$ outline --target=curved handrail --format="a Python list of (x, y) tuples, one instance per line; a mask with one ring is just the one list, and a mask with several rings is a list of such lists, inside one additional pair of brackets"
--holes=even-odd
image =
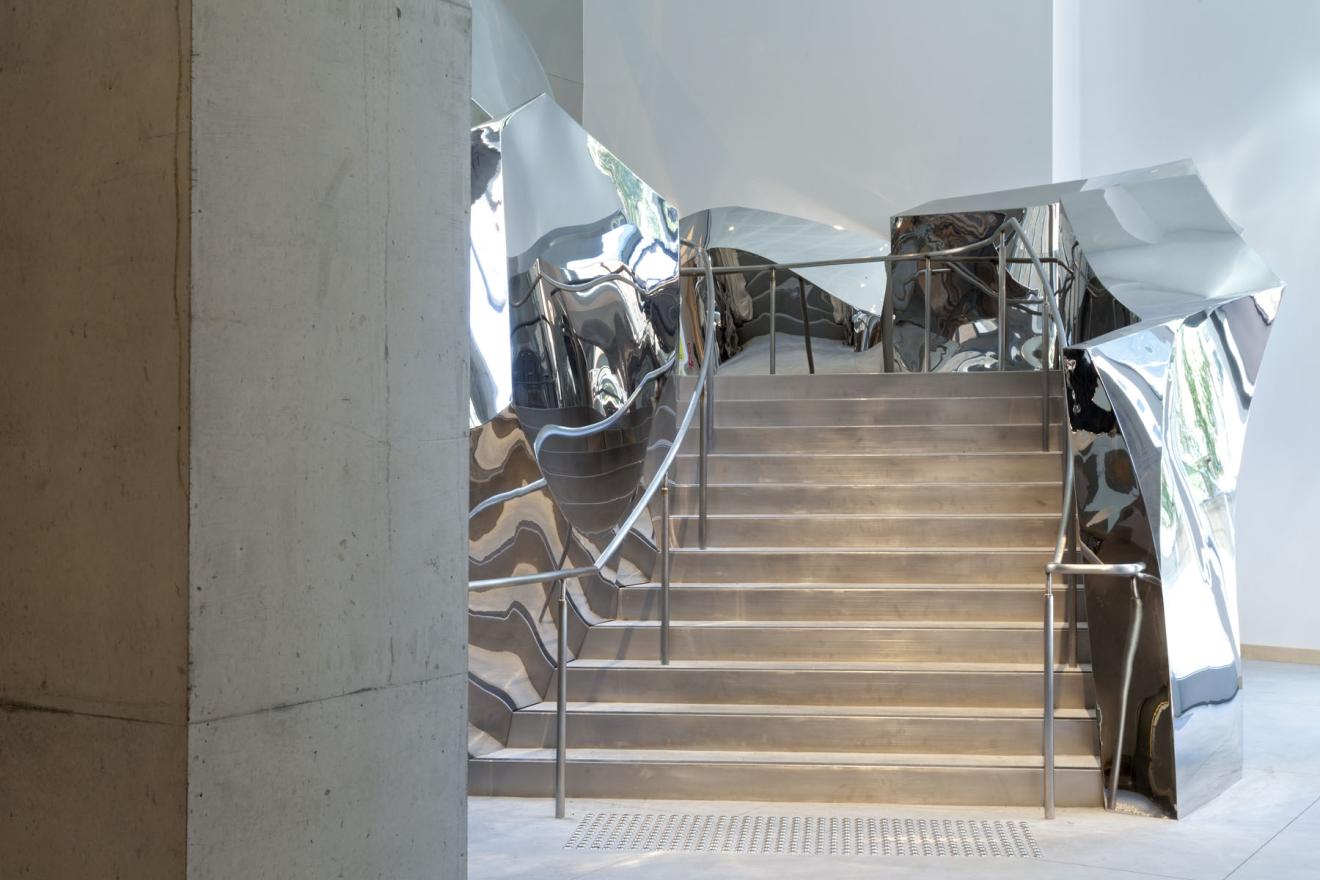
[[(533, 459), (539, 463), (539, 453), (545, 438), (549, 436), (588, 436), (606, 430), (618, 421), (624, 412), (631, 408), (645, 386), (677, 364), (677, 351), (664, 364), (645, 375), (631, 395), (612, 413), (604, 420), (575, 428), (559, 425), (547, 425), (542, 428), (533, 446)], [(561, 290), (580, 293), (608, 280), (621, 280), (636, 287), (636, 279), (619, 272), (610, 273), (579, 283), (562, 282), (544, 274), (538, 266), (536, 283), (544, 281)], [(542, 477), (525, 485), (488, 497), (471, 509), (468, 514), (469, 521), (483, 511), (502, 503), (531, 493), (547, 486), (546, 478)], [(660, 284), (671, 283), (675, 278), (666, 278)]]
[[(1070, 345), (1067, 330), (1058, 307), (1056, 293), (1039, 258), (1016, 218), (1009, 217), (1003, 226), (1013, 229), (1020, 239), (1041, 283), (1046, 309), (1055, 328), (1057, 343), (1062, 349)], [(1073, 501), (1074, 459), (1070, 433), (1066, 432), (1067, 444), (1064, 450), (1065, 462), (1063, 509), (1057, 533), (1052, 563), (1061, 564), (1066, 550), (1068, 525), (1071, 521), (1070, 513)]]
[[(635, 274), (625, 265), (621, 270), (601, 274), (580, 282), (565, 282), (551, 277), (541, 270), (539, 259), (536, 264), (535, 276), (521, 298), (510, 304), (515, 308), (520, 307), (527, 301), (540, 282), (547, 282), (558, 290), (568, 292), (585, 292), (609, 281), (621, 281), (633, 287), (641, 287)], [(661, 279), (655, 286), (660, 286), (673, 282), (678, 275)]]
[[(615, 536), (590, 565), (506, 577), (469, 581), (469, 592), (499, 587), (547, 582), (599, 573), (619, 549), (633, 525), (647, 507), (662, 483), (667, 479), (669, 470), (681, 447), (681, 439), (685, 437), (707, 384), (714, 360), (715, 330), (714, 310), (715, 292), (713, 266), (704, 247), (696, 252), (704, 264), (707, 292), (706, 327), (704, 351), (706, 355), (699, 371), (692, 397), (675, 434), (675, 439), (637, 503), (616, 530)], [(665, 369), (671, 368), (676, 361), (676, 354)], [(546, 426), (538, 437), (538, 441), (551, 426)], [(616, 411), (615, 416), (625, 411), (626, 407)], [(596, 428), (603, 423), (594, 423), (590, 428)]]
[(547, 425), (541, 428), (533, 445), (533, 456), (539, 467), (540, 453), (544, 442), (553, 437), (580, 437), (589, 436), (606, 430), (618, 422), (637, 400), (643, 388), (675, 366), (677, 362), (677, 350), (664, 363), (644, 376), (630, 395), (617, 409), (603, 420), (582, 426), (572, 427), (561, 425)]
[(469, 511), (468, 520), (475, 518), (480, 512), (515, 498), (524, 496), (547, 486), (546, 478), (544, 476), (536, 480), (517, 488), (493, 495), (485, 499)]
[[(713, 274), (738, 274), (775, 269), (795, 269), (868, 264), (873, 263), (891, 263), (928, 260), (938, 262), (946, 258), (963, 256), (970, 251), (993, 245), (1000, 234), (1011, 226), (1016, 229), (1017, 234), (1023, 234), (1022, 228), (1015, 218), (1009, 217), (985, 238), (960, 246), (936, 250), (897, 254), (888, 254), (850, 258), (837, 258), (809, 261), (800, 261), (715, 267), (711, 270)], [(694, 267), (680, 269), (680, 275), (694, 275), (703, 274), (704, 270)]]
[[(1106, 802), (1109, 809), (1115, 808), (1130, 685), (1142, 621), (1142, 600), (1136, 584), (1141, 581), (1159, 585), (1159, 578), (1146, 572), (1144, 563), (1103, 563), (1089, 547), (1079, 543), (1090, 563), (1064, 563), (1068, 529), (1076, 517), (1074, 501), (1075, 454), (1070, 431), (1064, 430), (1065, 442), (1062, 450), (1065, 457), (1063, 504), (1052, 562), (1045, 564), (1044, 627), (1044, 727), (1043, 731), (1044, 805), (1045, 819), (1053, 819), (1055, 814), (1054, 763), (1054, 694), (1053, 579), (1055, 575), (1076, 576), (1122, 577), (1130, 580), (1133, 606), (1125, 648), (1123, 675), (1120, 690), (1115, 753), (1108, 782)], [(1056, 294), (1039, 259), (1015, 218), (1009, 218), (1008, 224), (1017, 231), (1041, 281), (1045, 304), (1057, 334), (1058, 343), (1061, 349), (1070, 345), (1066, 326), (1061, 315)], [(1076, 625), (1075, 609), (1072, 623)], [(1076, 636), (1074, 631), (1073, 640), (1075, 650)]]

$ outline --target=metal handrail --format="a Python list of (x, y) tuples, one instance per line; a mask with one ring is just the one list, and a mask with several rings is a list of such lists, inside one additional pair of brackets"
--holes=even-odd
[[(1007, 265), (1035, 264), (1044, 281), (1043, 263), (1062, 267), (1071, 274), (1072, 270), (1066, 263), (1051, 256), (1043, 260), (1035, 254), (1020, 223), (1014, 217), (1008, 217), (984, 238), (960, 246), (931, 251), (819, 260), (792, 261), (715, 267), (712, 271), (717, 275), (733, 274), (746, 275), (767, 271), (771, 273), (770, 348), (770, 375), (776, 374), (776, 276), (779, 269), (790, 270), (838, 266), (911, 262), (921, 261), (924, 265), (921, 273), (926, 279), (925, 327), (927, 336), (923, 365), (925, 372), (930, 368), (930, 277), (936, 273), (958, 269), (958, 274), (984, 291), (998, 296), (1001, 315), (998, 334), (998, 369), (1004, 369), (1007, 355)], [(999, 290), (993, 291), (956, 265), (963, 262), (991, 262), (997, 263)], [(1045, 381), (1042, 397), (1042, 448), (1048, 451), (1049, 405), (1047, 357), (1042, 364)], [(1012, 258), (1007, 256), (1007, 244), (1015, 237), (1022, 238), (1030, 258)], [(997, 253), (993, 256), (968, 253), (989, 246), (996, 247)], [(804, 336), (809, 350), (810, 334), (804, 310)], [(704, 270), (694, 267), (679, 270), (682, 275), (696, 274)], [(931, 269), (931, 262), (949, 263), (948, 269)]]
[[(1056, 574), (1072, 578), (1090, 576), (1128, 578), (1131, 586), (1133, 606), (1125, 650), (1114, 758), (1109, 779), (1106, 804), (1111, 810), (1115, 807), (1130, 686), (1143, 613), (1143, 605), (1138, 586), (1141, 581), (1158, 584), (1158, 578), (1148, 574), (1144, 563), (1104, 563), (1079, 540), (1078, 544), (1093, 561), (1088, 563), (1067, 563), (1063, 561), (1067, 550), (1069, 527), (1078, 521), (1074, 501), (1075, 456), (1071, 434), (1064, 422), (1062, 451), (1065, 457), (1063, 504), (1052, 562), (1045, 565), (1044, 620), (1044, 649), (1043, 788), (1044, 814), (1047, 820), (1055, 817), (1054, 684), (1053, 579)], [(1009, 218), (1008, 222), (1021, 236), (1024, 247), (1041, 281), (1045, 305), (1057, 334), (1055, 342), (1062, 351), (1070, 344), (1066, 326), (1059, 309), (1056, 293), (1040, 261), (1015, 218)], [(1075, 628), (1077, 611), (1075, 598), (1073, 608), (1073, 624)], [(1048, 362), (1048, 352), (1044, 352), (1042, 367)], [(1075, 597), (1076, 585), (1074, 580), (1069, 586)], [(1073, 645), (1075, 663), (1076, 639), (1074, 634)]]
[[(697, 410), (698, 402), (703, 402), (702, 435), (704, 441), (713, 417), (713, 397), (706, 394), (715, 358), (715, 284), (710, 257), (705, 247), (697, 247), (696, 253), (704, 265), (707, 297), (704, 355), (692, 396), (677, 429), (674, 439), (656, 471), (629, 514), (617, 528), (615, 536), (590, 565), (519, 575), (469, 581), (469, 592), (501, 587), (555, 581), (558, 585), (559, 626), (558, 633), (556, 728), (555, 818), (565, 817), (566, 762), (567, 644), (568, 615), (567, 579), (600, 573), (618, 551), (629, 532), (658, 490), (663, 487), (662, 501), (666, 531), (668, 527), (668, 475)], [(538, 455), (545, 436), (550, 432), (555, 436), (585, 436), (604, 429), (618, 420), (636, 398), (644, 385), (670, 369), (677, 363), (677, 351), (666, 364), (646, 375), (624, 406), (605, 420), (578, 428), (547, 426), (541, 429), (533, 449), (534, 456)], [(534, 491), (535, 482), (488, 499), (472, 510), (470, 517), (494, 504)], [(699, 482), (702, 496), (701, 515), (704, 534), (705, 504), (705, 467), (706, 445), (703, 441)], [(616, 272), (575, 286), (587, 290), (609, 276), (627, 280)], [(665, 581), (668, 582), (667, 533), (663, 539)], [(547, 279), (562, 289), (574, 289), (574, 286)], [(667, 644), (662, 647), (667, 660)]]
[(524, 496), (547, 486), (547, 482), (544, 476), (534, 481), (517, 488), (493, 495), (485, 499), (469, 511), (468, 520), (472, 519), (485, 510), (515, 498)]
[(674, 367), (677, 362), (677, 351), (660, 366), (644, 375), (632, 393), (616, 410), (603, 420), (586, 425), (574, 427), (559, 425), (548, 425), (541, 428), (533, 445), (533, 456), (539, 465), (541, 449), (546, 441), (553, 437), (568, 437), (577, 438), (594, 435), (608, 429), (618, 422), (625, 413), (629, 411), (645, 387)]
[[(1064, 267), (1071, 275), (1073, 269), (1053, 256), (1041, 260), (1018, 220), (1010, 216), (986, 238), (965, 245), (933, 251), (865, 257), (714, 267), (705, 247), (697, 247), (702, 266), (679, 268), (679, 276), (704, 276), (707, 286), (705, 355), (696, 384), (672, 444), (638, 502), (610, 542), (589, 566), (470, 582), (471, 590), (555, 580), (559, 581), (560, 625), (558, 732), (556, 751), (556, 817), (563, 817), (565, 763), (567, 619), (566, 579), (600, 572), (618, 550), (629, 531), (658, 490), (662, 495), (660, 663), (669, 662), (669, 516), (668, 475), (700, 401), (703, 406), (699, 471), (701, 546), (705, 546), (706, 470), (714, 397), (710, 376), (715, 362), (715, 275), (771, 271), (773, 292), (776, 270), (874, 263), (922, 262), (928, 296), (932, 262), (996, 261), (1001, 309), (1000, 367), (1006, 353), (1004, 313), (1007, 264), (1031, 264), (1042, 284), (1044, 312), (1048, 317), (1041, 368), (1046, 378), (1042, 400), (1044, 448), (1048, 449), (1049, 413), (1048, 368), (1052, 346), (1068, 347), (1069, 337), (1045, 263)], [(1105, 564), (1085, 548), (1095, 563), (1064, 563), (1070, 525), (1074, 524), (1074, 457), (1071, 439), (1065, 422), (1063, 451), (1065, 458), (1063, 508), (1051, 563), (1047, 563), (1044, 602), (1044, 714), (1043, 747), (1045, 817), (1054, 818), (1054, 633), (1053, 576), (1114, 576), (1131, 578), (1135, 609), (1130, 627), (1119, 723), (1119, 744), (1109, 785), (1108, 802), (1112, 809), (1115, 797), (1128, 691), (1141, 620), (1141, 604), (1137, 581), (1159, 582), (1145, 573), (1143, 563)], [(537, 456), (547, 436), (583, 436), (609, 427), (629, 409), (645, 385), (674, 366), (676, 356), (645, 377), (622, 407), (602, 422), (579, 428), (552, 425), (542, 429), (533, 448)], [(483, 501), (470, 515), (545, 485), (544, 479)], [(609, 279), (629, 280), (616, 272), (574, 286), (547, 279), (558, 288), (586, 290)], [(1008, 258), (1006, 252), (1009, 240), (1020, 239), (1028, 258)], [(999, 251), (995, 256), (971, 255), (967, 252), (992, 245)], [(1074, 664), (1077, 650), (1075, 628), (1073, 640)], [(1076, 627), (1076, 600), (1072, 611)], [(925, 357), (929, 368), (929, 342)], [(927, 333), (930, 321), (927, 302)], [(1051, 341), (1050, 328), (1057, 334)]]
[[(634, 404), (645, 386), (671, 369), (677, 363), (677, 352), (663, 364), (645, 375), (632, 393), (616, 410), (603, 420), (579, 427), (571, 427), (560, 425), (547, 425), (540, 430), (533, 445), (533, 459), (539, 463), (541, 448), (546, 440), (555, 436), (582, 437), (599, 433), (613, 426)], [(468, 520), (472, 519), (485, 510), (546, 487), (548, 482), (544, 476), (517, 488), (493, 495), (485, 499), (469, 511)]]
[[(713, 267), (711, 271), (716, 275), (737, 274), (784, 269), (817, 268), (835, 266), (932, 260), (941, 262), (954, 260), (974, 262), (998, 259), (981, 255), (971, 255), (966, 252), (997, 244), (997, 237), (1011, 226), (1015, 228), (1018, 234), (1022, 234), (1022, 227), (1010, 216), (985, 238), (957, 247), (911, 253), (878, 255), (849, 258), (833, 258), (809, 261), (795, 261)], [(680, 275), (699, 275), (705, 272), (698, 267), (688, 267), (679, 269)], [(1009, 259), (1009, 263), (1026, 263), (1025, 259)]]
[[(552, 571), (469, 581), (469, 591), (478, 591), (505, 586), (539, 583), (601, 571), (618, 550), (630, 529), (654, 495), (677, 454), (695, 413), (697, 403), (705, 391), (711, 365), (714, 342), (714, 281), (708, 254), (702, 249), (697, 252), (706, 264), (708, 293), (706, 338), (705, 345), (706, 357), (699, 370), (696, 387), (672, 444), (656, 473), (629, 515), (618, 529), (614, 538), (590, 565)], [(621, 409), (605, 420), (583, 427), (598, 430), (607, 422), (618, 417), (625, 410)], [(552, 429), (564, 432), (580, 430), (557, 426), (545, 426), (537, 439)], [(503, 494), (513, 498), (531, 491), (528, 486)], [(675, 355), (662, 370), (672, 367), (676, 360)]]

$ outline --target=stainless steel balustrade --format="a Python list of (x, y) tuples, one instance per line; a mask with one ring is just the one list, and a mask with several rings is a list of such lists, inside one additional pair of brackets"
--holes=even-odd
[[(470, 582), (470, 590), (553, 581), (558, 585), (559, 626), (557, 676), (555, 801), (557, 818), (563, 818), (566, 778), (567, 579), (600, 572), (620, 547), (629, 531), (658, 490), (661, 501), (661, 531), (658, 548), (661, 577), (659, 663), (667, 665), (670, 659), (670, 557), (669, 472), (694, 417), (700, 408), (698, 530), (700, 546), (706, 547), (708, 464), (714, 420), (715, 324), (715, 275), (771, 272), (771, 336), (770, 373), (775, 373), (775, 285), (778, 270), (869, 263), (921, 262), (925, 291), (926, 344), (923, 359), (924, 371), (930, 370), (931, 286), (934, 273), (954, 271), (955, 262), (996, 261), (999, 309), (998, 369), (1003, 370), (1007, 352), (1007, 267), (1011, 264), (1031, 264), (1042, 284), (1042, 301), (1048, 318), (1042, 355), (1042, 449), (1049, 450), (1049, 367), (1053, 354), (1068, 347), (1068, 334), (1058, 306), (1053, 270), (1062, 263), (1053, 257), (1043, 261), (1036, 253), (1019, 222), (1011, 216), (986, 238), (954, 248), (909, 254), (722, 267), (714, 267), (705, 248), (695, 249), (703, 265), (680, 269), (680, 275), (704, 278), (707, 296), (704, 358), (692, 396), (668, 452), (635, 506), (616, 531), (614, 538), (590, 565)], [(1045, 818), (1055, 816), (1053, 580), (1056, 575), (1071, 577), (1129, 577), (1134, 603), (1125, 656), (1122, 706), (1118, 727), (1120, 742), (1125, 726), (1126, 700), (1142, 615), (1138, 581), (1158, 581), (1146, 573), (1144, 564), (1065, 563), (1070, 527), (1074, 524), (1073, 497), (1074, 460), (1070, 434), (1065, 426), (1063, 452), (1065, 459), (1063, 508), (1052, 561), (1045, 566), (1043, 697), (1043, 797)], [(609, 428), (629, 410), (645, 386), (675, 368), (677, 353), (645, 376), (622, 406), (604, 420), (583, 427), (545, 426), (538, 435), (532, 451), (537, 459), (545, 441), (554, 436), (584, 437)], [(523, 487), (491, 497), (473, 509), (470, 515), (545, 486), (544, 477)], [(581, 284), (570, 285), (542, 277), (544, 281), (565, 290), (586, 290), (606, 280), (632, 281), (623, 274), (613, 273)], [(1077, 665), (1077, 607), (1075, 582), (1070, 582), (1072, 662)], [(1120, 762), (1116, 759), (1110, 775), (1106, 802), (1110, 810), (1114, 807)], [(1023, 244), (1027, 258), (1007, 258), (1008, 244), (1016, 238)], [(992, 244), (998, 252), (993, 258), (966, 253)], [(801, 290), (804, 327), (806, 334), (806, 287)], [(949, 267), (932, 268), (932, 262), (951, 263)], [(1050, 214), (1051, 243), (1056, 219)]]
[[(704, 442), (713, 424), (715, 395), (707, 393), (715, 362), (715, 284), (711, 261), (705, 249), (699, 246), (696, 251), (701, 262), (706, 291), (706, 323), (703, 359), (692, 398), (676, 431), (674, 440), (631, 512), (616, 529), (615, 536), (590, 565), (515, 576), (469, 581), (469, 591), (477, 591), (523, 584), (554, 582), (557, 586), (558, 623), (557, 658), (555, 818), (564, 818), (566, 790), (566, 705), (568, 604), (567, 579), (599, 573), (618, 551), (627, 535), (657, 491), (661, 492), (663, 531), (661, 538), (662, 571), (666, 586), (661, 649), (663, 662), (668, 661), (668, 476), (700, 402), (704, 402), (701, 429)], [(583, 437), (605, 430), (617, 422), (636, 400), (646, 385), (673, 369), (677, 362), (676, 352), (660, 367), (646, 374), (622, 406), (602, 421), (579, 427), (550, 425), (541, 429), (533, 448), (534, 457), (538, 457), (544, 441), (550, 436)], [(498, 503), (527, 494), (546, 485), (542, 478), (527, 485), (488, 499), (470, 512), (469, 517)], [(545, 278), (539, 279), (565, 290), (586, 290), (609, 278), (633, 283), (632, 279), (617, 272), (580, 284), (572, 285)], [(700, 519), (704, 545), (705, 498), (706, 494), (705, 446), (703, 441), (702, 463), (699, 491), (701, 499)]]
[[(1065, 457), (1063, 505), (1053, 558), (1045, 568), (1044, 613), (1043, 714), (1043, 801), (1045, 819), (1055, 817), (1054, 680), (1054, 655), (1053, 622), (1054, 616), (1053, 579), (1056, 574), (1074, 577), (1127, 577), (1130, 581), (1134, 603), (1126, 646), (1117, 740), (1121, 745), (1126, 720), (1127, 702), (1142, 615), (1142, 606), (1137, 584), (1140, 579), (1157, 583), (1157, 579), (1145, 573), (1145, 563), (1104, 564), (1091, 553), (1092, 563), (1065, 563), (1063, 559), (1068, 547), (1068, 536), (1076, 514), (1073, 502), (1075, 454), (1065, 423), (1063, 453)], [(1017, 232), (1041, 282), (1048, 312), (1057, 334), (1054, 341), (1061, 351), (1067, 347), (1069, 337), (1059, 309), (1054, 286), (1017, 220), (1010, 217), (1006, 223)], [(1106, 802), (1109, 809), (1114, 809), (1122, 749), (1116, 749)], [(1074, 597), (1071, 624), (1075, 633), (1077, 608)], [(1077, 663), (1075, 634), (1072, 641), (1073, 663)], [(1046, 349), (1042, 358), (1042, 368), (1048, 365), (1049, 353)], [(1072, 595), (1076, 597), (1076, 584), (1072, 583)]]
[[(1047, 321), (1042, 359), (1042, 449), (1049, 450), (1049, 367), (1055, 345), (1060, 353), (1067, 347), (1069, 336), (1058, 305), (1053, 272), (1060, 262), (1051, 255), (1048, 273), (1017, 218), (1009, 217), (990, 235), (978, 241), (946, 250), (868, 257), (721, 267), (712, 271), (707, 262), (706, 274), (746, 274), (770, 270), (772, 279), (772, 332), (774, 325), (774, 283), (778, 270), (855, 264), (921, 261), (925, 292), (924, 306), (926, 339), (922, 366), (930, 372), (930, 347), (932, 261), (947, 262), (995, 259), (997, 270), (999, 311), (998, 346), (998, 369), (1003, 370), (1007, 352), (1007, 266), (1011, 263), (1030, 263), (1040, 280)], [(1135, 604), (1129, 631), (1119, 729), (1120, 742), (1125, 721), (1126, 701), (1141, 618), (1140, 598), (1136, 586), (1138, 578), (1154, 579), (1144, 573), (1144, 564), (1108, 565), (1102, 563), (1072, 564), (1063, 561), (1073, 514), (1074, 449), (1065, 423), (1062, 450), (1065, 460), (1063, 508), (1052, 562), (1046, 566), (1044, 602), (1043, 725), (1043, 809), (1047, 820), (1055, 815), (1053, 580), (1055, 573), (1071, 577), (1098, 576), (1125, 576), (1131, 579)], [(1077, 663), (1077, 607), (1075, 582), (1070, 582), (1070, 592), (1073, 663)], [(668, 598), (662, 600), (662, 657), (667, 663)], [(1008, 259), (1007, 248), (1013, 237), (1020, 241), (1028, 256), (1024, 259)], [(1107, 801), (1110, 810), (1114, 805), (1120, 759), (1116, 755)], [(993, 244), (998, 252), (992, 259), (966, 253)], [(705, 489), (701, 494), (701, 545), (705, 546)], [(1056, 217), (1051, 207), (1049, 230), (1051, 248), (1054, 244)], [(700, 451), (703, 477), (708, 449), (704, 432)], [(666, 580), (661, 589), (667, 594), (668, 560), (661, 561)], [(774, 336), (771, 332), (771, 372), (774, 373)], [(682, 274), (695, 274), (696, 269), (683, 269)]]
[[(957, 247), (924, 252), (806, 261), (795, 261), (714, 267), (714, 275), (748, 275), (770, 271), (770, 375), (776, 374), (777, 272), (786, 270), (880, 263), (922, 262), (921, 276), (924, 280), (924, 326), (925, 340), (922, 363), (924, 373), (931, 370), (931, 295), (933, 275), (952, 271), (996, 298), (999, 306), (997, 370), (1004, 370), (1007, 360), (1007, 270), (1010, 265), (1034, 265), (1049, 293), (1041, 295), (1052, 318), (1062, 327), (1055, 298), (1054, 269), (1060, 265), (1071, 276), (1073, 269), (1053, 256), (1042, 260), (1037, 256), (1019, 222), (1009, 217), (985, 238)], [(1047, 320), (1042, 359), (1042, 451), (1049, 451), (1050, 388), (1049, 373), (1052, 321)], [(992, 289), (958, 264), (995, 261), (997, 272), (997, 289)], [(814, 373), (806, 300), (805, 282), (799, 277), (804, 335), (809, 371)], [(1008, 247), (1015, 238), (1020, 239), (1029, 256), (1024, 258), (1007, 257)], [(705, 547), (705, 490), (700, 501), (703, 514), (699, 528), (701, 546)], [(887, 333), (882, 343), (886, 349), (885, 364), (892, 360), (892, 340)], [(968, 253), (989, 246), (996, 247), (996, 256), (987, 256)], [(704, 475), (707, 437), (702, 433), (701, 467)], [(1049, 229), (1051, 244), (1054, 239), (1057, 219), (1052, 210)], [(704, 271), (699, 268), (680, 269), (681, 275), (693, 275)], [(1043, 263), (1050, 263), (1050, 273), (1046, 278)], [(931, 268), (934, 262), (949, 264), (940, 268)]]

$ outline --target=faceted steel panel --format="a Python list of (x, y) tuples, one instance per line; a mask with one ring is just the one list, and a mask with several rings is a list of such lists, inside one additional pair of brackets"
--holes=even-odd
[[(683, 346), (678, 303), (678, 213), (544, 94), (496, 120), (473, 128), (470, 284), (471, 385), (470, 406), (470, 577), (475, 580), (586, 564), (610, 540), (656, 459), (673, 440), (675, 382), (641, 382)], [(507, 722), (500, 714), (541, 699), (555, 657), (554, 584), (529, 584), (472, 593), (469, 602), (470, 671), (484, 710), (473, 715), (474, 728), (495, 736)], [(655, 554), (649, 518), (642, 517), (605, 577), (587, 577), (570, 582), (570, 651), (581, 641), (585, 623), (613, 613), (615, 583), (646, 581)], [(580, 426), (598, 422), (623, 408), (635, 390), (641, 392), (625, 416), (608, 430), (583, 438), (554, 437), (534, 456), (536, 435), (547, 425)], [(517, 490), (545, 480), (541, 487), (518, 496)]]

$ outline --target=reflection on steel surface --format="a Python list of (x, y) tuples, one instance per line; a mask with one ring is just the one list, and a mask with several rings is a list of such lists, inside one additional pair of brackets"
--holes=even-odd
[[(926, 322), (927, 300), (931, 319), (929, 369), (937, 372), (991, 369), (998, 367), (1000, 311), (995, 247), (990, 243), (971, 255), (982, 259), (974, 262), (936, 262), (927, 291), (923, 263), (913, 260), (892, 265), (886, 293), (894, 313), (894, 368), (901, 371), (925, 370)], [(1011, 215), (1032, 233), (1034, 250), (1045, 254), (1051, 251), (1044, 239), (1045, 213), (1042, 205), (1030, 209), (963, 213), (917, 214), (896, 217), (892, 222), (892, 254), (915, 254), (958, 246), (987, 238)], [(1005, 369), (1036, 369), (1040, 366), (1045, 318), (1040, 294), (1024, 284), (1026, 267), (1007, 276), (1007, 337)], [(1017, 250), (1009, 250), (1008, 258), (1022, 256)]]
[[(1189, 163), (1183, 162), (1114, 176), (931, 203), (895, 219), (895, 252), (904, 250), (910, 233), (923, 249), (931, 239), (947, 246), (974, 239), (1012, 211), (1030, 220), (1051, 203), (1061, 206), (1059, 237), (1045, 249), (1067, 264), (1072, 283), (1059, 296), (1073, 344), (1067, 354), (1069, 407), (1083, 541), (1106, 563), (1142, 561), (1161, 583), (1143, 587), (1146, 608), (1133, 676), (1124, 743), (1114, 741), (1130, 602), (1122, 580), (1088, 582), (1086, 605), (1106, 764), (1121, 761), (1125, 788), (1143, 794), (1182, 816), (1238, 779), (1242, 762), (1241, 662), (1238, 626), (1234, 502), (1247, 416), (1264, 348), (1284, 288), (1219, 209)], [(937, 297), (938, 341), (949, 339), (962, 322), (993, 313), (972, 288), (957, 281)], [(1010, 323), (1011, 350), (1030, 363), (1030, 353), (1019, 347), (1040, 325)], [(899, 316), (912, 313), (901, 297), (902, 268), (892, 271), (890, 289)], [(899, 344), (900, 355), (910, 363), (914, 348)], [(963, 357), (969, 349), (959, 345), (952, 357)]]
[[(681, 347), (678, 275), (678, 213), (544, 95), (496, 121), (473, 128), (470, 285), (471, 383), (470, 578), (476, 580), (586, 564), (612, 537), (656, 456), (673, 442), (675, 382), (653, 378)], [(471, 593), (469, 606), (474, 698), (474, 750), (501, 728), (500, 712), (540, 700), (552, 669), (557, 627), (554, 584), (530, 584)], [(616, 584), (647, 580), (654, 558), (649, 519), (642, 518), (606, 576), (570, 581), (570, 652), (580, 643), (584, 623), (614, 614)], [(608, 429), (577, 437), (574, 431), (541, 431), (548, 426), (580, 427), (603, 422), (622, 412)]]
[[(1159, 582), (1142, 586), (1144, 608), (1122, 742), (1115, 742), (1131, 598), (1124, 581), (1091, 580), (1084, 594), (1105, 764), (1120, 769), (1121, 784), (1181, 816), (1232, 784), (1241, 770), (1242, 739), (1234, 502), (1245, 428), (1256, 375), (1284, 288), (1215, 204), (1188, 162), (1112, 176), (932, 203), (893, 218), (891, 253), (915, 254), (977, 242), (1012, 216), (1034, 249), (1058, 261), (1060, 309), (1073, 343), (1066, 353), (1068, 406), (1082, 542), (1104, 563), (1143, 562)], [(689, 369), (701, 356), (694, 295), (674, 280), (680, 263), (677, 213), (544, 96), (472, 132), (471, 576), (480, 579), (586, 564), (609, 539), (658, 455), (674, 441), (676, 382), (642, 383), (674, 354)], [(966, 260), (944, 259), (927, 275), (920, 260), (866, 269), (885, 277), (883, 310), (892, 310), (894, 367), (900, 370), (1038, 369), (1049, 363), (1043, 299), (1025, 265), (1010, 263), (1004, 299), (1000, 300), (996, 249), (989, 244)], [(550, 683), (556, 627), (553, 584), (488, 589), (470, 598), (475, 751), (500, 738), (506, 711), (538, 700)], [(863, 353), (875, 340), (874, 299), (860, 304), (841, 280), (834, 289), (784, 270), (773, 276), (780, 332), (801, 333), (799, 298), (804, 295), (813, 338)], [(649, 522), (642, 521), (610, 572), (570, 583), (569, 648), (579, 644), (586, 624), (617, 614), (617, 584), (647, 581), (656, 555)], [(727, 275), (719, 288), (720, 346), (728, 356), (769, 331), (771, 275)], [(702, 211), (685, 223), (725, 266), (822, 256), (757, 252), (774, 244), (754, 227), (788, 222), (757, 211), (737, 215), (745, 235), (721, 238), (718, 212)], [(609, 432), (553, 436), (536, 456), (532, 447), (545, 425), (590, 426), (620, 411), (637, 396)], [(1025, 251), (1020, 240), (1005, 255), (1010, 261)]]

